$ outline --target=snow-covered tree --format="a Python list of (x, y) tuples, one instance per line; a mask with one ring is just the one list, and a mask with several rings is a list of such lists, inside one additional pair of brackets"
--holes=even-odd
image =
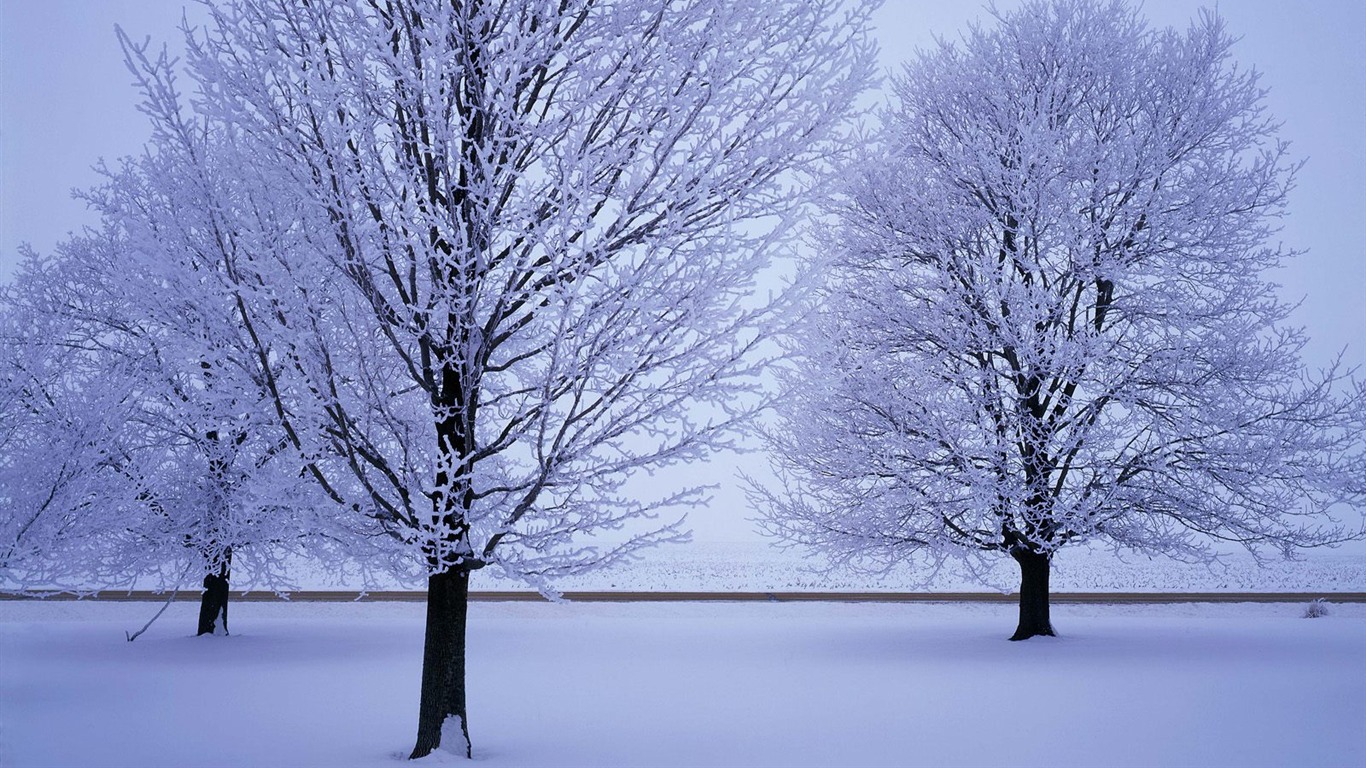
[(1219, 540), (1287, 553), (1360, 535), (1357, 511), (1366, 506), (1366, 391), (1337, 368), (1313, 375), (1298, 362), (1304, 334), (1286, 325), (1290, 310), (1264, 275), (1289, 255), (1274, 239), (1296, 168), (1265, 109), (1257, 75), (1231, 62), (1232, 37), (1216, 14), (1204, 12), (1185, 32), (1151, 28), (1122, 1), (1031, 2), (920, 54), (895, 81), (895, 97), (862, 159), (848, 168), (848, 182), (814, 266), (824, 277), (801, 335), (800, 362), (786, 379), (792, 406), (770, 436), (781, 481), (760, 495), (770, 531), (844, 563), (879, 568), (906, 561), (931, 567), (956, 557), (974, 566), (1005, 553), (1021, 567), (1020, 620), (1014, 639), (1053, 634), (1048, 607), (1049, 562), (1062, 545), (1097, 540), (1118, 547), (1203, 561)]
[(6, 551), (1, 569), (8, 586), (78, 589), (132, 585), (136, 581), (174, 590), (202, 580), (199, 634), (227, 631), (228, 586), (234, 563), (246, 566), (250, 585), (287, 587), (286, 566), (298, 564), (306, 537), (314, 554), (325, 552), (329, 538), (348, 538), (345, 532), (321, 524), (317, 514), (331, 504), (303, 475), (308, 465), (287, 438), (271, 401), (262, 394), (268, 367), (241, 323), (243, 294), (225, 237), (222, 210), (231, 193), (205, 159), (213, 137), (175, 111), (167, 63), (135, 55), (129, 59), (147, 94), (144, 111), (161, 117), (155, 150), (107, 172), (107, 183), (84, 194), (103, 219), (102, 228), (69, 238), (49, 257), (27, 254), (22, 272), (3, 292), (4, 321), (0, 341), (14, 354), (7, 358), (0, 461), (0, 519)]
[[(231, 194), (215, 202), (237, 278), (242, 323), (266, 372), (261, 389), (311, 477), (354, 521), (406, 544), (428, 583), (428, 610), (416, 758), (439, 746), (469, 755), (464, 679), (465, 618), (470, 572), (486, 565), (549, 590), (551, 578), (603, 565), (683, 534), (678, 523), (629, 527), (634, 521), (701, 500), (698, 488), (675, 488), (644, 498), (622, 490), (628, 477), (726, 447), (759, 405), (760, 348), (772, 310), (752, 295), (755, 278), (785, 241), (813, 178), (837, 149), (842, 120), (872, 71), (867, 5), (828, 0), (734, 3), (710, 0), (521, 0), (497, 3), (426, 0), (325, 0), (309, 3), (238, 0), (212, 5), (208, 28), (187, 33), (187, 70), (198, 85), (193, 111), (237, 166)], [(584, 537), (625, 527), (630, 530), (609, 547)], [(163, 127), (179, 109), (148, 110)]]
[(318, 534), (317, 524), (303, 524), (323, 506), (279, 432), (251, 380), (254, 358), (233, 340), (233, 318), (203, 278), (159, 249), (142, 255), (111, 228), (64, 242), (52, 258), (30, 258), (6, 294), (2, 342), (12, 353), (6, 361), (0, 476), (0, 546), (7, 550), (0, 573), (7, 589), (63, 589), (79, 591), (147, 584), (170, 591), (203, 582), (198, 632), (226, 632), (228, 589), (234, 558), (248, 569), (251, 585), (288, 586), (287, 564), (301, 555), (304, 537)]

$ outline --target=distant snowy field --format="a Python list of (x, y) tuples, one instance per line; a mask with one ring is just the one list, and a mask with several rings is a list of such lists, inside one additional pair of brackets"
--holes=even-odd
[[(1303, 619), (1303, 605), (1255, 604), (1127, 606), (1063, 605), (1053, 609), (1061, 638), (1009, 643), (1014, 608), (1005, 604), (613, 604), (477, 603), (471, 609), (469, 700), (477, 766), (1298, 766), (1362, 766), (1366, 717), (1366, 605), (1334, 605), (1325, 618)], [(191, 638), (195, 603), (176, 603), (144, 636), (130, 645), (123, 638), (156, 611), (155, 603), (0, 602), (0, 766), (400, 766), (415, 732), (423, 606), (391, 603), (244, 603), (231, 608), (232, 637)], [(420, 764), (465, 764), (438, 754)]]
[[(1015, 591), (1018, 587), (1018, 567), (1003, 555), (981, 579), (949, 568), (936, 575), (905, 567), (874, 575), (824, 567), (824, 562), (795, 550), (784, 550), (760, 540), (737, 542), (702, 541), (647, 550), (636, 560), (583, 575), (555, 580), (550, 586), (563, 591), (699, 591), (703, 592), (844, 591)], [(1271, 560), (1260, 564), (1242, 550), (1231, 551), (1218, 563), (1202, 565), (1080, 547), (1061, 550), (1054, 562), (1052, 589), (1061, 592), (1316, 592), (1366, 592), (1366, 542), (1356, 542), (1346, 548), (1306, 551), (1298, 561)], [(357, 577), (339, 579), (304, 562), (295, 569), (290, 585), (255, 584), (241, 568), (234, 572), (234, 589), (376, 590), (423, 589), (426, 584), (402, 582), (379, 575), (367, 582)], [(472, 590), (531, 590), (525, 583), (500, 578), (491, 567), (473, 574)], [(157, 589), (160, 585), (146, 578), (135, 585), (139, 589)]]
[[(563, 591), (808, 592), (919, 591), (970, 592), (1014, 592), (1018, 587), (1018, 567), (1004, 555), (980, 578), (950, 568), (934, 574), (906, 567), (875, 575), (844, 569), (827, 569), (822, 561), (793, 549), (784, 550), (761, 540), (725, 542), (701, 541), (646, 550), (635, 560), (579, 576), (555, 580), (548, 586)], [(1051, 584), (1055, 592), (1286, 592), (1317, 593), (1366, 592), (1366, 542), (1355, 542), (1342, 548), (1311, 550), (1295, 561), (1274, 559), (1259, 563), (1241, 549), (1228, 552), (1219, 562), (1203, 565), (1081, 547), (1064, 548), (1055, 558)], [(233, 570), (233, 588), (257, 591), (425, 589), (425, 583), (401, 581), (381, 574), (366, 579), (352, 573), (339, 576), (304, 561), (290, 569), (291, 582), (272, 584), (256, 581), (242, 567)], [(472, 589), (488, 591), (533, 590), (526, 583), (500, 578), (493, 567), (473, 573)], [(170, 588), (151, 578), (138, 579), (131, 588), (147, 590)], [(197, 579), (182, 585), (189, 597), (198, 593)], [(0, 591), (15, 586), (0, 581)]]
[[(1005, 556), (980, 580), (949, 569), (935, 575), (902, 567), (876, 576), (846, 570), (826, 571), (821, 561), (805, 557), (801, 552), (756, 542), (698, 542), (647, 550), (639, 561), (554, 583), (560, 590), (726, 591), (1013, 591), (1018, 588), (1018, 567)], [(1296, 561), (1273, 560), (1260, 564), (1242, 550), (1229, 552), (1222, 561), (1208, 566), (1079, 547), (1062, 550), (1056, 557), (1051, 581), (1054, 591), (1107, 592), (1366, 592), (1366, 549), (1355, 543), (1351, 548), (1312, 550)], [(473, 589), (497, 590), (516, 589), (522, 585), (493, 577), (489, 570), (474, 574)], [(323, 586), (317, 579), (307, 583)]]

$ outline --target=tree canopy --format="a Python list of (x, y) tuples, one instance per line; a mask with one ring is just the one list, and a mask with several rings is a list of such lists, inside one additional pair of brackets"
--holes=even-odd
[(1293, 254), (1274, 240), (1296, 170), (1276, 121), (1266, 113), (1257, 74), (1232, 61), (1233, 39), (1216, 13), (1204, 12), (1184, 31), (1151, 28), (1123, 2), (1033, 1), (923, 53), (894, 80), (894, 99), (846, 184), (812, 266), (823, 274), (787, 384), (793, 406), (770, 436), (784, 487), (762, 492), (769, 530), (843, 561), (878, 566), (907, 559), (982, 558), (1006, 552), (1022, 564), (1020, 637), (1051, 633), (1046, 600), (1049, 559), (1064, 544), (1097, 540), (1141, 551), (1203, 560), (1213, 554), (1212, 539), (1288, 552), (1360, 534), (1356, 511), (1366, 504), (1366, 390), (1336, 369), (1313, 375), (1298, 362), (1304, 336), (1286, 323), (1291, 308), (1278, 298), (1266, 272)]

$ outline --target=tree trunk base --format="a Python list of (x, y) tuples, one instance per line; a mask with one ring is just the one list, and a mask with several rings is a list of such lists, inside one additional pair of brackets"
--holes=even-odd
[(1018, 641), (1039, 636), (1057, 636), (1051, 624), (1049, 600), (1049, 583), (1051, 563), (1051, 555), (1037, 553), (1018, 547), (1010, 552), (1021, 568), (1021, 583), (1019, 603), (1019, 619), (1016, 632), (1008, 639)]
[(227, 576), (216, 574), (205, 575), (203, 583), (204, 591), (201, 598), (197, 635), (228, 634), (227, 616), (229, 597), (229, 582)]
[(426, 625), (417, 740), (409, 759), (420, 759), (438, 748), (470, 758), (472, 753), (466, 714), (465, 657), (469, 573), (467, 569), (457, 567), (449, 571), (429, 576)]
[(1016, 632), (1007, 640), (1014, 642), (1025, 640), (1035, 637), (1047, 636), (1048, 637), (1056, 637), (1056, 632), (1051, 627), (1041, 628), (1029, 628), (1017, 626)]

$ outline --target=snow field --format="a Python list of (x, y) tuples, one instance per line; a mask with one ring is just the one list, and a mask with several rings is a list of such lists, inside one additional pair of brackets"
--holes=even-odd
[[(645, 551), (636, 561), (555, 582), (562, 590), (733, 591), (1011, 591), (1019, 589), (1019, 568), (1004, 554), (978, 579), (951, 567), (932, 577), (922, 569), (908, 565), (879, 576), (862, 575), (849, 569), (820, 570), (821, 560), (798, 550), (782, 550), (766, 540), (747, 542), (695, 542)], [(1151, 559), (1130, 553), (1117, 554), (1102, 547), (1079, 546), (1062, 549), (1055, 558), (1051, 582), (1053, 591), (1213, 592), (1228, 591), (1267, 592), (1341, 592), (1366, 591), (1366, 547), (1356, 544), (1347, 548), (1309, 551), (1298, 561), (1271, 560), (1260, 565), (1244, 551), (1223, 552), (1221, 562), (1204, 565), (1183, 563), (1166, 558)], [(521, 583), (497, 578), (493, 568), (475, 573), (472, 588), (493, 590), (525, 588)], [(321, 588), (337, 588), (315, 579)]]
[[(469, 701), (476, 765), (497, 766), (1361, 766), (1366, 707), (1366, 605), (1334, 605), (1326, 618), (1303, 620), (1301, 605), (1054, 606), (1059, 638), (1008, 643), (1015, 610), (1009, 605), (917, 604), (590, 604), (478, 603), (470, 606)], [(0, 613), (0, 766), (401, 766), (415, 732), (423, 614), (421, 604), (237, 604), (230, 610), (231, 637), (193, 638), (195, 603), (177, 603), (135, 644), (123, 640), (160, 606), (154, 604), (6, 602)], [(464, 764), (464, 760), (438, 753), (419, 764)]]

